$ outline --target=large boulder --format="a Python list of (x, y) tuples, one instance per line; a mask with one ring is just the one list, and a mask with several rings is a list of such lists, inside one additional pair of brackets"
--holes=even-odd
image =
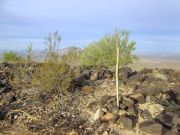
[(135, 103), (132, 99), (125, 97), (123, 97), (122, 102), (123, 104), (129, 107), (129, 106), (133, 106)]
[(145, 80), (145, 76), (143, 74), (137, 73), (132, 75), (128, 78), (130, 81), (143, 82)]
[(119, 69), (119, 78), (120, 80), (127, 79), (131, 74), (132, 76), (132, 72), (133, 73), (131, 68), (127, 67), (123, 67)]
[(148, 121), (145, 121), (139, 124), (139, 128), (141, 132), (142, 133), (148, 135), (163, 135), (164, 131), (164, 129), (162, 125), (151, 120), (146, 120)]
[(122, 127), (126, 129), (132, 130), (135, 126), (136, 125), (136, 121), (135, 117), (124, 115), (122, 116), (120, 116), (116, 123)]
[(172, 90), (172, 91), (174, 94), (173, 93), (174, 96), (175, 97), (172, 97), (176, 99), (176, 103), (180, 105), (180, 85), (175, 86)]
[(139, 104), (138, 109), (143, 111), (144, 110), (148, 110), (148, 113), (154, 118), (161, 114), (164, 110), (164, 107), (162, 105), (149, 102), (144, 103), (146, 104)]
[(90, 77), (90, 75), (91, 71), (87, 69), (83, 71), (81, 75), (86, 79), (89, 79)]
[(113, 75), (113, 73), (109, 70), (105, 70), (104, 73), (104, 78), (111, 78)]
[(166, 74), (157, 73), (153, 75), (154, 77), (162, 80), (167, 81), (168, 79), (168, 75)]
[(169, 112), (166, 112), (161, 114), (157, 117), (155, 118), (157, 119), (164, 125), (168, 127), (172, 127), (173, 121), (173, 113)]
[(158, 87), (154, 86), (148, 86), (140, 85), (137, 91), (139, 91), (141, 94), (146, 95), (159, 95), (162, 91), (162, 89)]

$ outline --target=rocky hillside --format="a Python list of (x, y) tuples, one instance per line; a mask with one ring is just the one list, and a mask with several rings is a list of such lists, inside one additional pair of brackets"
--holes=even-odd
[[(121, 68), (119, 75), (120, 84), (119, 88), (120, 92), (120, 106), (116, 107), (116, 99), (114, 73), (108, 69), (102, 68), (83, 69), (78, 77), (73, 79), (71, 90), (67, 93), (61, 94), (53, 94), (43, 91), (36, 87), (32, 87), (30, 84), (30, 78), (36, 66), (29, 67), (23, 66), (27, 76), (21, 76), (16, 65), (6, 63), (0, 65), (0, 134), (18, 134), (30, 135), (34, 134), (73, 135), (176, 135), (180, 134), (180, 71), (169, 69), (144, 69), (140, 71), (132, 71), (130, 68), (126, 67)], [(22, 83), (12, 83), (12, 79), (19, 77)]]

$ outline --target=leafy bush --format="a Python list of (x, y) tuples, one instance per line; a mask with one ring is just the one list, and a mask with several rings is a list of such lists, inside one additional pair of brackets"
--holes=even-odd
[(47, 55), (44, 63), (42, 63), (37, 71), (34, 73), (33, 78), (33, 84), (38, 86), (47, 91), (54, 92), (65, 92), (69, 88), (71, 81), (73, 77), (72, 76), (73, 74), (71, 73), (70, 66), (69, 66), (64, 62), (66, 61), (59, 60), (58, 53), (58, 44), (59, 44), (61, 39), (57, 32), (53, 33), (50, 33), (48, 37), (46, 38), (47, 50), (46, 48)]
[(11, 51), (9, 52), (3, 53), (3, 61), (6, 62), (18, 62), (23, 60), (23, 58), (16, 53)]
[[(84, 48), (84, 49), (80, 56), (80, 64), (86, 66), (114, 66), (116, 63), (116, 52), (115, 39), (115, 35), (107, 35), (103, 37), (103, 38), (96, 42), (91, 43), (91, 44)], [(120, 56), (120, 65), (124, 65), (130, 63), (132, 63), (137, 57), (131, 53), (135, 50), (135, 44), (137, 44), (133, 41), (129, 41), (129, 32), (125, 31), (123, 31), (119, 33), (119, 39), (118, 37), (119, 42)]]

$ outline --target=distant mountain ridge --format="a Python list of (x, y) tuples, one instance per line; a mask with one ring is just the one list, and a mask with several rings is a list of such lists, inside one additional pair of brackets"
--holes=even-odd
[[(176, 60), (180, 60), (180, 53), (178, 54), (174, 54), (168, 53), (170, 54), (166, 54), (160, 53), (162, 54), (134, 54), (141, 58), (152, 58), (150, 59), (154, 58), (169, 59)], [(33, 59), (36, 60), (43, 60), (41, 59), (45, 58), (46, 55), (46, 51), (44, 50), (33, 50)], [(68, 48), (59, 49), (58, 51), (58, 55), (61, 56), (64, 54), (67, 54), (70, 50), (75, 49), (77, 49), (81, 51), (83, 49), (76, 47), (66, 47)], [(27, 51), (25, 50), (22, 50), (18, 51), (12, 51), (15, 52), (24, 57), (26, 57), (27, 53)], [(9, 50), (0, 50), (0, 59), (2, 59), (2, 54), (6, 52), (9, 52)]]
[[(46, 51), (44, 50), (33, 50), (33, 54), (32, 55), (33, 59), (39, 61), (43, 60), (43, 57), (44, 59), (46, 55)], [(60, 57), (65, 54), (66, 54), (71, 50), (76, 49), (81, 50), (81, 48), (75, 47), (67, 47), (69, 48), (58, 49), (58, 51), (57, 52)], [(24, 57), (26, 57), (27, 53), (27, 51), (26, 50), (23, 50), (19, 51), (12, 51), (15, 52)], [(8, 50), (0, 50), (0, 59), (2, 59), (3, 55), (3, 53), (8, 52), (10, 51)]]

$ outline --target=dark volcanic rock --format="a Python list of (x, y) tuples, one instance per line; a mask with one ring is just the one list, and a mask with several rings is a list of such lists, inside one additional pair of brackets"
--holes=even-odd
[(132, 106), (128, 107), (127, 111), (129, 115), (131, 115), (137, 117), (137, 110), (135, 106)]
[(173, 98), (177, 101), (175, 102), (180, 105), (180, 85), (175, 86), (172, 90), (173, 93), (175, 94), (170, 94), (174, 96), (172, 97), (171, 95), (171, 98)]
[(137, 103), (141, 103), (139, 104), (145, 103), (145, 100), (144, 95), (143, 95), (139, 93), (132, 93), (134, 94), (130, 94), (129, 97), (135, 101)]
[(0, 94), (4, 93), (8, 92), (7, 91), (6, 87), (2, 87), (1, 89), (0, 87)]
[(167, 113), (161, 114), (156, 118), (164, 125), (170, 127), (172, 127), (173, 122), (172, 124), (173, 120), (173, 113), (169, 113), (171, 112)]
[(10, 91), (11, 89), (11, 87), (9, 83), (5, 73), (4, 72), (0, 72), (0, 94), (6, 93)]
[(89, 79), (90, 77), (90, 72), (91, 74), (90, 70), (84, 70), (82, 74), (82, 75), (85, 79)]
[(130, 129), (130, 130), (134, 128), (135, 126), (136, 119), (134, 117), (130, 116), (123, 116), (121, 119), (124, 126), (124, 128), (129, 129)]
[(143, 82), (145, 80), (145, 76), (143, 74), (137, 73), (133, 75), (128, 78), (130, 81), (134, 81)]
[(152, 73), (153, 70), (151, 69), (145, 68), (139, 72), (142, 74), (145, 74)]
[(6, 105), (5, 105), (2, 107), (0, 107), (0, 120), (4, 120), (5, 119), (8, 112), (12, 110), (14, 110), (20, 107), (21, 106), (23, 105), (19, 103), (20, 104), (16, 104), (14, 101), (13, 103)]
[(101, 99), (102, 104), (111, 103), (109, 102), (115, 100), (115, 97), (114, 96), (104, 95), (106, 96), (102, 96)]
[(164, 131), (164, 129), (162, 125), (151, 120), (146, 120), (148, 121), (145, 121), (139, 124), (139, 128), (141, 132), (145, 134), (158, 135), (163, 135)]
[(119, 69), (119, 78), (120, 80), (125, 79), (127, 79), (131, 74), (132, 76), (132, 69), (128, 67), (123, 67)]
[(162, 89), (158, 87), (152, 86), (140, 86), (138, 90), (138, 91), (144, 95), (159, 95), (162, 91)]
[(118, 114), (119, 110), (119, 106), (118, 108), (115, 104), (115, 106), (111, 106), (113, 107), (110, 109), (113, 114)]
[(161, 81), (163, 80), (159, 81), (155, 81), (151, 82), (151, 86), (152, 85), (164, 91), (166, 91), (168, 88), (168, 82), (166, 81)]
[(129, 98), (123, 97), (122, 102), (124, 105), (129, 106), (133, 106), (135, 102), (131, 99)]
[(120, 108), (125, 110), (127, 107), (128, 106), (123, 105), (125, 104), (120, 103)]
[(113, 73), (109, 70), (105, 70), (104, 74), (104, 78), (111, 78), (113, 75)]
[(152, 119), (152, 115), (150, 114), (148, 110), (140, 110), (139, 108), (138, 112), (140, 116), (144, 119)]
[(3, 99), (5, 104), (10, 104), (12, 102), (16, 101), (16, 98), (14, 93), (8, 93), (4, 95), (3, 94)]

